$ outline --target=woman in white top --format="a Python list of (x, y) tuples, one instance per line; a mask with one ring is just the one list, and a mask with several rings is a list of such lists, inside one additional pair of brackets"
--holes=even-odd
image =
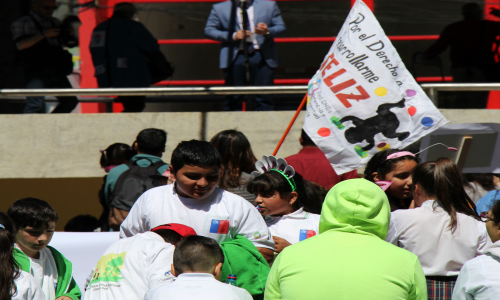
[(454, 163), (446, 158), (440, 158), (434, 162), (427, 162), (417, 166), (412, 172), (414, 209), (392, 211), (389, 230), (386, 240), (417, 255), (418, 256), (427, 279), (428, 293), (428, 299), (451, 299), (453, 288), (459, 272), (465, 262), (481, 254), (488, 240), (485, 225), (477, 213), (473, 202), (467, 195), (463, 187), (460, 173)]
[(500, 201), (496, 201), (488, 214), (486, 225), (489, 237), (493, 243), (486, 248), (483, 255), (477, 257), (465, 263), (460, 272), (453, 292), (453, 300), (489, 300), (498, 299), (500, 295), (500, 205)]
[(13, 252), (15, 239), (14, 234), (14, 227), (13, 223), (7, 215), (0, 212), (0, 300), (44, 300), (45, 297), (41, 288), (33, 277), (29, 274), (19, 269), (12, 255)]
[[(275, 253), (279, 253), (286, 247), (311, 237), (319, 233), (319, 221), (322, 204), (326, 195), (327, 190), (303, 179), (301, 175), (293, 171), (294, 175), (290, 176), (291, 173), (286, 173), (279, 169), (268, 165), (265, 172), (252, 172), (253, 178), (249, 183), (247, 187), (249, 192), (256, 195), (255, 203), (259, 212), (263, 215), (274, 239), (275, 245)], [(258, 161), (255, 165), (263, 165), (262, 161)], [(272, 161), (277, 161), (274, 157), (270, 157)], [(280, 169), (287, 169), (286, 164)], [(290, 165), (287, 170), (293, 170)], [(286, 163), (284, 159), (280, 159), (280, 161)]]

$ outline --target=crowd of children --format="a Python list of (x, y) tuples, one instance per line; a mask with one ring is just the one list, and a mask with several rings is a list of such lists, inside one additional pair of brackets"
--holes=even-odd
[[(102, 200), (105, 212), (100, 221), (120, 230), (120, 238), (105, 251), (95, 266), (90, 266), (86, 286), (78, 287), (72, 275), (72, 263), (49, 244), (59, 215), (47, 202), (34, 198), (19, 199), (11, 205), (6, 215), (0, 212), (0, 299), (75, 300), (82, 298), (81, 287), (86, 300), (142, 299), (157, 300), (180, 298), (229, 300), (236, 299), (455, 299), (497, 299), (500, 291), (500, 202), (492, 201), (484, 221), (477, 212), (475, 204), (467, 194), (459, 170), (451, 160), (443, 158), (421, 164), (414, 153), (394, 149), (381, 151), (372, 157), (365, 170), (364, 179), (351, 179), (338, 183), (329, 191), (307, 180), (282, 158), (266, 156), (257, 162), (246, 138), (238, 131), (224, 131), (209, 142), (193, 140), (180, 142), (172, 153), (169, 164), (162, 163), (161, 156), (166, 140), (165, 132), (147, 128), (139, 134), (132, 148), (117, 143), (102, 152), (101, 166), (111, 172), (105, 180)], [(149, 168), (174, 183), (149, 188), (133, 202), (120, 200), (115, 189), (121, 175), (137, 165), (143, 171)], [(241, 191), (243, 186), (254, 201), (249, 201), (227, 190)], [(232, 156), (244, 157), (244, 162), (238, 165)], [(124, 218), (122, 223), (115, 217), (115, 212)]]

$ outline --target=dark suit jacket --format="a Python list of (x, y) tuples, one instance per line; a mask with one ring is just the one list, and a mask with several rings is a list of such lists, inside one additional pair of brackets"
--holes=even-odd
[[(237, 54), (240, 45), (240, 41), (234, 41), (232, 37), (234, 32), (240, 30), (240, 28), (236, 14), (237, 7), (230, 1), (226, 1), (214, 5), (205, 28), (205, 36), (211, 39), (222, 42), (220, 57), (220, 68), (224, 69), (230, 66)], [(259, 44), (261, 53), (265, 59), (269, 67), (276, 68), (280, 60), (273, 37), (284, 34), (286, 30), (285, 25), (281, 17), (281, 13), (275, 1), (259, 0), (253, 1), (254, 13), (254, 23), (255, 27), (259, 23), (265, 23), (269, 28), (270, 34), (267, 36), (257, 35), (257, 40)]]

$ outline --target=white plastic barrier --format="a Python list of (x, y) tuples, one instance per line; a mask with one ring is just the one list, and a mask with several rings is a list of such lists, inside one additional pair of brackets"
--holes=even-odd
[(87, 277), (95, 266), (96, 266), (99, 259), (106, 249), (113, 243), (119, 239), (119, 232), (55, 232), (53, 237), (49, 245), (53, 247), (63, 254), (66, 258), (72, 262), (73, 266), (73, 276), (81, 290), (83, 297), (84, 292), (83, 288)]

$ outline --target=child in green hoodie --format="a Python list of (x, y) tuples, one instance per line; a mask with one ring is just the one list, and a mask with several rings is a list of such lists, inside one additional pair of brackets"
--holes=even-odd
[(17, 201), (11, 205), (8, 211), (8, 215), (14, 223), (16, 228), (16, 247), (14, 250), (14, 258), (22, 270), (31, 274), (42, 288), (46, 300), (79, 300), (81, 297), (81, 293), (75, 281), (72, 276), (72, 264), (59, 252), (48, 245), (52, 238), (58, 218), (56, 211), (46, 202), (42, 200), (34, 198), (24, 198)]

